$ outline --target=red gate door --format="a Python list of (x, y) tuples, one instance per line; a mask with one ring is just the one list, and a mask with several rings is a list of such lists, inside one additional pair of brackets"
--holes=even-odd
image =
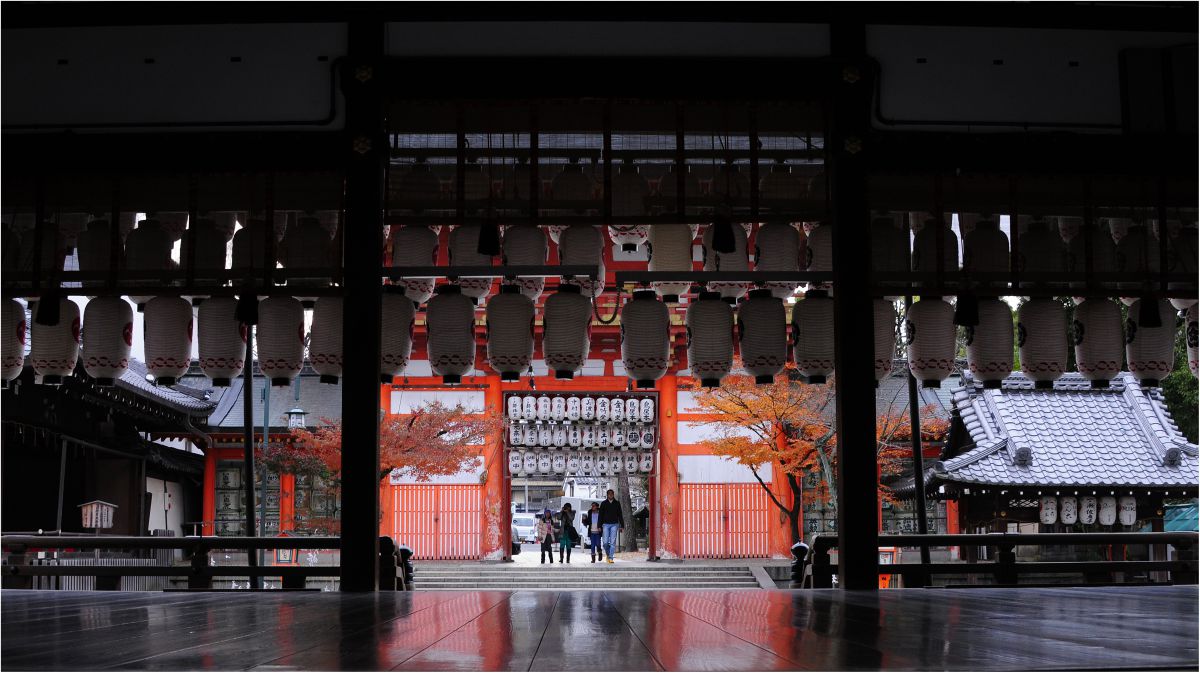
[(769, 498), (758, 484), (681, 484), (681, 523), (684, 558), (755, 558), (768, 556), (768, 526)]
[(481, 491), (479, 485), (454, 485), (405, 484), (391, 486), (394, 528), (391, 536), (400, 544), (406, 544), (413, 548), (415, 558), (425, 560), (472, 560), (480, 558), (482, 539)]

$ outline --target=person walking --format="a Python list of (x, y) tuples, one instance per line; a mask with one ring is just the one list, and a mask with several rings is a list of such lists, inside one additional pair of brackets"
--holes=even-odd
[(606, 498), (599, 506), (601, 524), (602, 528), (603, 546), (607, 554), (607, 563), (614, 563), (614, 550), (617, 544), (617, 537), (623, 530), (624, 524), (622, 511), (620, 503), (615, 500), (615, 490), (609, 489), (606, 494)]
[(541, 563), (545, 564), (548, 555), (550, 563), (554, 564), (553, 545), (558, 540), (555, 530), (552, 513), (549, 509), (545, 509), (543, 513), (539, 518), (537, 526), (537, 534), (540, 545), (541, 557)]
[[(570, 502), (564, 504), (558, 516), (559, 521), (562, 529), (559, 539), (559, 559), (560, 563), (570, 563), (571, 552), (572, 548), (576, 541), (578, 534), (574, 524), (574, 512)], [(563, 559), (565, 551), (565, 561)]]
[(604, 554), (602, 546), (602, 527), (600, 517), (600, 504), (594, 501), (590, 507), (589, 511), (584, 513), (583, 518), (583, 523), (589, 537), (591, 552), (591, 559), (592, 563), (596, 562), (597, 551), (599, 553), (600, 561), (604, 562)]

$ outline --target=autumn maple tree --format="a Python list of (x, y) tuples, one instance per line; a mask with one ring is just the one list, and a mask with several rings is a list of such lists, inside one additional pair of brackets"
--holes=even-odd
[[(728, 376), (719, 387), (699, 390), (694, 397), (696, 406), (688, 412), (707, 415), (715, 436), (703, 442), (715, 455), (723, 456), (749, 468), (772, 502), (788, 517), (793, 541), (801, 540), (800, 520), (805, 499), (804, 477), (812, 472), (820, 475), (817, 488), (807, 495), (811, 498), (836, 499), (836, 459), (837, 437), (833, 409), (835, 395), (834, 380), (818, 385), (803, 384), (780, 374), (770, 385), (756, 385), (750, 376)], [(877, 454), (884, 474), (899, 472), (909, 451), (896, 443), (909, 438), (907, 407), (889, 406), (877, 419)], [(789, 505), (781, 501), (759, 474), (759, 468), (766, 463), (782, 474), (792, 493)], [(922, 415), (922, 435), (932, 440), (945, 434), (946, 422), (932, 417), (932, 409), (926, 408)]]

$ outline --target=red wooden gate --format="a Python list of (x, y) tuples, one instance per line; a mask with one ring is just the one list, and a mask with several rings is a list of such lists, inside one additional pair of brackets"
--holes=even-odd
[(415, 558), (425, 560), (472, 560), (481, 558), (482, 522), (481, 487), (477, 485), (404, 484), (391, 486), (391, 506), (394, 514), (392, 536), (399, 544), (406, 544), (413, 548)]
[(758, 484), (681, 484), (681, 527), (684, 558), (744, 558), (765, 557), (769, 555), (768, 525), (769, 499), (764, 490)]

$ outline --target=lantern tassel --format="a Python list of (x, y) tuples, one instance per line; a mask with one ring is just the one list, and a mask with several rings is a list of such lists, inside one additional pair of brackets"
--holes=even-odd
[(736, 242), (733, 230), (733, 223), (726, 215), (718, 215), (714, 220), (713, 225), (714, 229), (713, 231), (712, 246), (714, 251), (718, 253), (725, 254), (736, 252)]
[(35, 317), (35, 323), (46, 326), (55, 326), (59, 324), (60, 320), (60, 303), (61, 293), (60, 288), (56, 282), (44, 291), (39, 301)]
[(954, 316), (954, 324), (962, 326), (971, 327), (979, 325), (979, 305), (977, 296), (971, 290), (965, 290), (958, 295)]
[(1139, 303), (1138, 326), (1146, 328), (1157, 328), (1162, 327), (1162, 322), (1158, 303), (1151, 295), (1147, 294), (1142, 296)]
[(490, 220), (483, 223), (480, 229), (477, 246), (477, 252), (482, 255), (493, 256), (499, 255), (501, 251), (500, 233), (498, 224)]

